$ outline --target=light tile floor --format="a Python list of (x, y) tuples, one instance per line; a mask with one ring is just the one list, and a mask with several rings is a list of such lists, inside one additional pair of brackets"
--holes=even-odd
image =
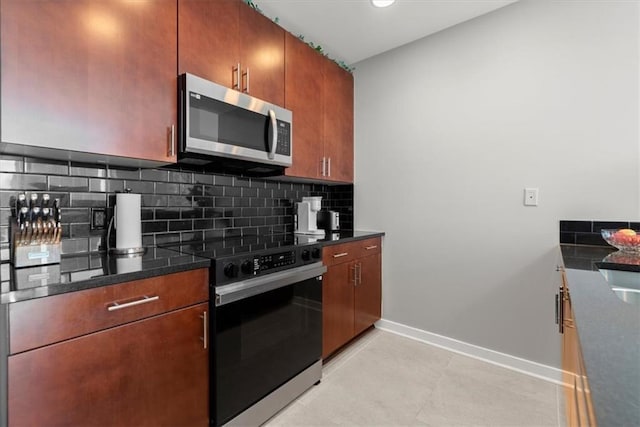
[(554, 384), (390, 333), (374, 329), (367, 333), (347, 349), (324, 365), (322, 382), (308, 391), (267, 422), (267, 427), (294, 426), (332, 426), (336, 425), (367, 426), (564, 426), (564, 417), (559, 406), (561, 387)]

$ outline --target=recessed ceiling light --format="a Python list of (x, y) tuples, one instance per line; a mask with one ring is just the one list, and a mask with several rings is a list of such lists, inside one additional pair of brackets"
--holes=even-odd
[(396, 1), (394, 0), (371, 0), (372, 4), (377, 7), (381, 8), (390, 6), (391, 5)]

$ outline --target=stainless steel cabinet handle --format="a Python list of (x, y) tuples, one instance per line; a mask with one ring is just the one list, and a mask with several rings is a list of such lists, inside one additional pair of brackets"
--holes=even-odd
[(358, 284), (362, 284), (362, 268), (361, 263), (357, 263), (356, 266), (357, 266), (358, 280)]
[(240, 65), (242, 65), (238, 62), (236, 66), (234, 67), (232, 71), (232, 75), (235, 73), (235, 82), (232, 76), (232, 87), (232, 88), (238, 90), (240, 87)]
[(334, 253), (333, 258), (338, 258), (343, 257), (348, 255), (348, 252), (345, 252), (341, 253), (335, 254)]
[(328, 161), (328, 169), (327, 167), (328, 171), (327, 176), (331, 177), (331, 159), (329, 156)]
[(245, 79), (246, 83), (245, 87), (242, 91), (246, 93), (249, 93), (249, 84), (250, 84), (249, 80), (250, 78), (249, 69), (248, 67), (244, 73), (242, 73), (242, 75), (247, 78)]
[(107, 311), (114, 311), (134, 306), (151, 302), (159, 300), (159, 296), (148, 297), (146, 295), (141, 299), (130, 302), (122, 304), (115, 302), (111, 305), (107, 307)]
[(170, 139), (169, 156), (175, 156), (175, 125), (171, 125), (170, 134)]
[(375, 245), (370, 245), (372, 246), (368, 246), (364, 249), (369, 250), (375, 249), (379, 246)]
[(203, 337), (201, 338), (203, 342), (203, 348), (207, 350), (208, 342), (208, 328), (207, 315), (207, 311), (204, 311), (202, 316), (199, 317), (203, 319)]
[(350, 281), (352, 281), (354, 286), (356, 286), (358, 285), (357, 272), (357, 264), (354, 264), (351, 268), (352, 273), (353, 275), (353, 279)]
[(277, 120), (275, 111), (270, 109), (268, 113), (270, 119), (271, 133), (270, 149), (268, 155), (268, 159), (274, 159), (278, 141), (278, 137)]
[(559, 294), (559, 324), (558, 322), (559, 328), (559, 333), (563, 335), (564, 329), (564, 291), (562, 287), (560, 287)]
[(322, 175), (323, 177), (326, 176), (326, 159), (324, 156), (322, 159)]

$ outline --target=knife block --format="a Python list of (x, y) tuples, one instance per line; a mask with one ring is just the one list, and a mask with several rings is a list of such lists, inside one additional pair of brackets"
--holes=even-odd
[(26, 235), (20, 229), (17, 223), (13, 219), (10, 223), (10, 262), (17, 268), (41, 265), (60, 263), (61, 249), (60, 236), (62, 231), (60, 227), (54, 227), (49, 234), (45, 234), (37, 232)]

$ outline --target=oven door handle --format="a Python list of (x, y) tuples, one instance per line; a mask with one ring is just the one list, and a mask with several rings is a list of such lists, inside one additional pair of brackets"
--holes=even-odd
[(283, 271), (249, 279), (239, 282), (227, 285), (216, 287), (216, 306), (220, 306), (244, 299), (273, 290), (320, 276), (326, 272), (327, 268), (320, 262), (315, 263)]

